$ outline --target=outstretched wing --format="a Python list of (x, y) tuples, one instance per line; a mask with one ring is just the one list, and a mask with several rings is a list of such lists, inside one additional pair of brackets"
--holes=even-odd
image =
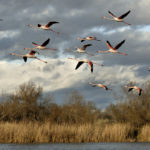
[(133, 89), (134, 88), (129, 88), (128, 92), (132, 91)]
[(85, 47), (92, 46), (92, 44), (85, 44), (87, 45), (83, 45), (81, 49), (85, 50), (87, 48)]
[(119, 19), (122, 19), (126, 17), (131, 11), (129, 9), (129, 11), (119, 17)]
[(58, 23), (60, 22), (53, 21), (49, 22), (46, 26), (47, 27), (49, 27), (53, 25), (54, 24)]
[(108, 87), (104, 85), (103, 84), (103, 88), (106, 90), (108, 90)]
[(113, 48), (109, 41), (106, 42), (106, 43), (109, 48), (109, 49), (113, 49)]
[(112, 12), (108, 11), (109, 14), (113, 17), (117, 18)]
[(45, 46), (49, 43), (50, 39), (49, 38), (40, 46)]
[(142, 91), (142, 89), (139, 89), (138, 91), (139, 93), (139, 97), (141, 95)]
[(38, 46), (40, 46), (34, 42), (32, 42), (33, 45)]
[(84, 62), (83, 61), (79, 61), (75, 69), (76, 71)]
[(25, 63), (26, 61), (27, 63), (27, 57), (24, 56), (23, 58)]
[(93, 63), (91, 61), (88, 63), (92, 74), (93, 70)]
[(29, 54), (31, 55), (35, 55), (36, 52), (37, 54), (37, 51), (31, 50)]
[(125, 41), (124, 39), (123, 41), (122, 41), (118, 44), (116, 45), (114, 49), (115, 49), (115, 50), (120, 48), (121, 46)]

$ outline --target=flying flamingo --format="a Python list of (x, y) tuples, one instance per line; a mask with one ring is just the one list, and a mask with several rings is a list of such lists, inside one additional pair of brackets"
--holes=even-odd
[(78, 62), (75, 69), (76, 70), (84, 63), (88, 63), (89, 65), (89, 67), (91, 71), (92, 74), (93, 71), (93, 64), (100, 65), (98, 66), (103, 66), (103, 64), (100, 64), (94, 63), (91, 61), (87, 59), (82, 60), (78, 60), (74, 58), (67, 58), (70, 59), (74, 60), (78, 61)]
[(100, 84), (96, 84), (89, 82), (87, 83), (93, 86), (91, 87), (100, 87), (105, 89), (106, 90), (113, 90), (109, 88), (105, 85), (98, 83)]
[(26, 50), (30, 50), (28, 49), (32, 50), (37, 49), (42, 50), (46, 49), (44, 50), (51, 50), (56, 51), (56, 49), (52, 48), (47, 48), (46, 46), (50, 41), (49, 37), (42, 45), (37, 44), (34, 42), (31, 43), (37, 47), (33, 48), (23, 48)]
[(108, 13), (114, 18), (108, 18), (104, 16), (101, 17), (104, 19), (111, 20), (119, 22), (122, 22), (128, 25), (132, 25), (128, 23), (123, 20), (123, 18), (124, 18), (130, 13), (130, 9), (129, 11), (125, 13), (119, 17), (116, 17), (112, 12), (108, 11)]
[(14, 53), (11, 53), (9, 54), (15, 56), (13, 55), (18, 56), (19, 56), (23, 58), (25, 63), (26, 61), (27, 63), (27, 58), (32, 58), (37, 59), (45, 63), (47, 63), (47, 62), (42, 60), (35, 56), (36, 53), (39, 53), (37, 51), (31, 50), (30, 53), (28, 53), (24, 55), (22, 55)]
[(72, 52), (85, 53), (89, 55), (93, 56), (93, 54), (88, 54), (90, 53), (85, 52), (85, 49), (90, 46), (92, 46), (92, 44), (86, 44), (81, 47), (81, 48), (76, 47), (75, 46), (76, 50)]
[(92, 40), (101, 41), (97, 39), (97, 38), (93, 36), (89, 36), (87, 37), (82, 38), (78, 37), (77, 40), (81, 40), (81, 42), (85, 41), (86, 40)]
[(118, 49), (122, 46), (121, 45), (126, 41), (124, 40), (122, 41), (113, 48), (108, 40), (106, 43), (109, 48), (109, 50), (101, 51), (100, 50), (96, 52), (100, 53), (103, 53), (108, 52), (116, 54), (117, 53), (125, 56), (128, 54), (120, 52), (116, 49)]
[(29, 27), (37, 28), (45, 30), (49, 30), (58, 34), (60, 33), (58, 32), (57, 32), (51, 29), (50, 27), (54, 24), (59, 23), (60, 22), (52, 21), (47, 24), (45, 25), (39, 24), (36, 25), (38, 26), (31, 25), (33, 24), (28, 24)]
[(140, 96), (142, 92), (142, 89), (137, 86), (126, 86), (124, 87), (129, 88), (128, 91), (129, 92), (133, 90), (134, 89), (138, 91), (138, 95)]

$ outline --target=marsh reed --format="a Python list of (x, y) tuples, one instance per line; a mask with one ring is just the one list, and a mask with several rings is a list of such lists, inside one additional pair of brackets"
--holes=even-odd
[(107, 124), (102, 126), (97, 124), (90, 124), (74, 125), (60, 124), (62, 125), (56, 124), (52, 124), (48, 122), (42, 123), (35, 122), (31, 122), (25, 123), (27, 122), (22, 122), (18, 123), (14, 122), (8, 123), (10, 122), (1, 122), (0, 125), (0, 143), (52, 143), (72, 143), (93, 142), (124, 142), (131, 141), (130, 137), (128, 137), (128, 133), (130, 132), (131, 128), (132, 127), (128, 124), (121, 124), (117, 123), (113, 124)]

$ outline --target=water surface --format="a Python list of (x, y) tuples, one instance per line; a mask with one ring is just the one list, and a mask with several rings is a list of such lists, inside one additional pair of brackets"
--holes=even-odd
[(85, 143), (83, 144), (0, 144), (0, 150), (150, 150), (150, 143)]

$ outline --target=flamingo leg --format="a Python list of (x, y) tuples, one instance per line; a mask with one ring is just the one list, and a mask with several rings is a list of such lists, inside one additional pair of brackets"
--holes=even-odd
[(51, 29), (49, 30), (57, 34), (58, 34), (60, 33), (55, 31)]
[(128, 25), (132, 25), (124, 21), (121, 21), (124, 23)]
[(58, 49), (52, 48), (44, 48), (47, 50), (51, 50), (56, 51)]
[(128, 54), (120, 52), (117, 53), (121, 55), (127, 56)]
[(94, 64), (98, 65), (99, 66), (105, 66), (103, 64), (93, 63)]
[(34, 58), (37, 59), (45, 63), (47, 63), (47, 61), (42, 60), (37, 57)]
[(94, 56), (94, 54), (90, 54), (86, 52), (83, 52), (87, 54), (87, 55)]

